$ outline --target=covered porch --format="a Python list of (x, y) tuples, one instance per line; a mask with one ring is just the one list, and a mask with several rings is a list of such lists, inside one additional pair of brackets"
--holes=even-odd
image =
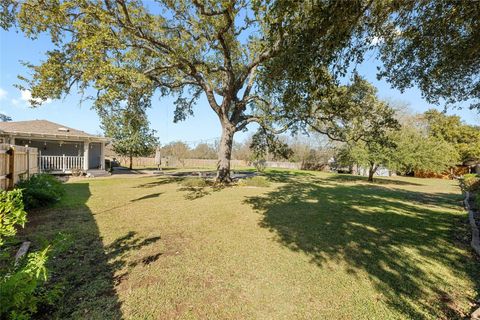
[(69, 174), (80, 171), (87, 172), (90, 170), (105, 170), (105, 157), (104, 155), (105, 141), (72, 141), (58, 140), (36, 139), (31, 138), (29, 139), (15, 138), (14, 143), (18, 145), (22, 145), (38, 148), (38, 167), (40, 172), (46, 172), (54, 174)]
[(76, 171), (80, 171), (84, 172), (105, 170), (105, 145), (109, 143), (111, 139), (95, 135), (89, 134), (83, 131), (71, 128), (46, 120), (31, 120), (29, 121), (7, 122), (0, 122), (0, 143), (33, 147), (38, 149), (38, 167), (40, 172), (45, 172), (63, 174), (68, 174)]

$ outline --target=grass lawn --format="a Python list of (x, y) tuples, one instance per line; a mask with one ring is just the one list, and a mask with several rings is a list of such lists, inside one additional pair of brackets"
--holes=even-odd
[(71, 235), (74, 243), (70, 249), (53, 260), (51, 280), (64, 286), (65, 293), (49, 318), (68, 319), (387, 319), (454, 319), (466, 316), (478, 295), (480, 284), (480, 264), (467, 247), (466, 216), (460, 205), (461, 195), (454, 181), (407, 178), (379, 178), (377, 184), (368, 184), (363, 178), (322, 173), (271, 171), (267, 174), (271, 182), (269, 187), (231, 187), (219, 190), (206, 189), (194, 196), (173, 179), (158, 177), (121, 177), (76, 180), (66, 184), (67, 195), (56, 207), (32, 213), (23, 237), (38, 243), (43, 239), (50, 239), (60, 231)]

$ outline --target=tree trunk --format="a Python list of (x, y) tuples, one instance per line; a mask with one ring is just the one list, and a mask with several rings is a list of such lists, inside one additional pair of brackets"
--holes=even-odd
[(370, 164), (369, 170), (368, 179), (369, 182), (373, 182), (373, 178), (374, 174), (376, 171), (376, 169), (375, 164)]
[(228, 183), (232, 181), (230, 174), (230, 163), (232, 150), (233, 138), (235, 130), (232, 126), (226, 125), (222, 125), (222, 133), (220, 142), (219, 147), (218, 155), (217, 174), (216, 181), (222, 183)]
[(129, 162), (130, 160), (129, 165), (129, 169), (132, 170), (133, 166), (133, 157), (131, 154), (129, 157)]

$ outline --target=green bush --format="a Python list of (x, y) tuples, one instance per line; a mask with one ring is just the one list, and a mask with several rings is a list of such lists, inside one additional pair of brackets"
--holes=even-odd
[(18, 183), (17, 188), (23, 189), (23, 196), (25, 208), (29, 209), (47, 206), (60, 200), (61, 197), (65, 192), (64, 188), (61, 182), (53, 176), (48, 174), (43, 173), (32, 176), (29, 180), (25, 180)]
[(203, 188), (207, 186), (208, 186), (207, 182), (205, 179), (201, 178), (187, 178), (181, 181), (181, 185), (186, 188)]
[(270, 184), (266, 178), (265, 177), (255, 176), (253, 177), (240, 180), (238, 184), (241, 186), (245, 186), (262, 187), (268, 187)]

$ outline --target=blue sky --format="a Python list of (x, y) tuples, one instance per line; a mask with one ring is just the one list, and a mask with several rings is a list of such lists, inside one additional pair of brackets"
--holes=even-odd
[[(44, 119), (56, 122), (94, 134), (102, 133), (99, 119), (95, 111), (90, 109), (92, 103), (86, 102), (80, 103), (80, 97), (73, 94), (62, 100), (49, 101), (40, 107), (35, 109), (28, 107), (29, 92), (22, 92), (13, 85), (20, 83), (16, 75), (28, 75), (28, 71), (20, 62), (27, 61), (35, 64), (43, 60), (43, 52), (52, 47), (47, 37), (41, 37), (36, 40), (30, 40), (14, 30), (7, 32), (0, 29), (0, 113), (4, 113), (12, 117), (14, 121), (38, 119)], [(195, 115), (180, 123), (173, 123), (174, 98), (161, 98), (155, 95), (149, 115), (152, 128), (156, 130), (162, 144), (177, 140), (195, 143), (201, 140), (210, 141), (218, 137), (220, 133), (220, 126), (216, 117), (207, 104), (206, 99), (201, 99), (195, 109)], [(414, 112), (422, 112), (433, 107), (442, 109), (442, 107), (430, 105), (423, 99), (418, 89), (414, 88), (402, 93), (395, 89), (391, 89), (388, 83), (376, 79), (376, 68), (379, 63), (375, 58), (371, 57), (364, 62), (358, 69), (363, 76), (377, 87), (381, 98), (407, 103)], [(476, 112), (464, 108), (460, 110), (450, 110), (449, 114), (459, 114), (465, 122), (472, 124), (480, 124), (480, 115)], [(250, 134), (239, 132), (236, 136), (236, 141), (241, 141)]]

